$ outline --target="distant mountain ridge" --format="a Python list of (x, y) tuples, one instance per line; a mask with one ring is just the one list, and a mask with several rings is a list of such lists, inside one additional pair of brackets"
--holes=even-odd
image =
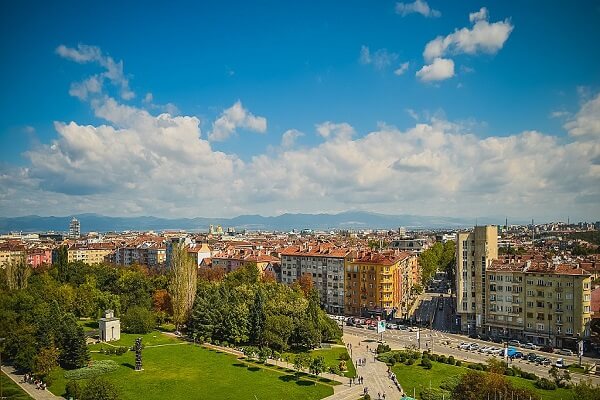
[[(401, 226), (411, 229), (442, 228), (456, 228), (474, 226), (474, 220), (462, 218), (406, 215), (390, 215), (358, 211), (351, 211), (335, 214), (292, 214), (288, 213), (277, 216), (269, 217), (258, 215), (242, 215), (231, 218), (208, 218), (204, 217), (168, 219), (150, 216), (128, 217), (113, 217), (94, 214), (82, 214), (62, 217), (33, 215), (18, 217), (0, 217), (0, 232), (18, 231), (29, 232), (56, 231), (67, 231), (71, 218), (75, 216), (81, 223), (82, 232), (96, 231), (100, 232), (132, 230), (178, 230), (207, 231), (210, 224), (249, 230), (270, 230), (285, 231), (305, 229), (321, 230), (342, 229), (396, 229)], [(478, 218), (478, 224), (500, 224), (504, 222), (504, 218)]]

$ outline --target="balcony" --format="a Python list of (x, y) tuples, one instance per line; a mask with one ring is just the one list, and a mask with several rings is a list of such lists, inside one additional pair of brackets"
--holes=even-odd
[(561, 287), (555, 287), (554, 291), (555, 290), (557, 292), (563, 292), (563, 288)]
[(563, 313), (564, 311), (562, 308), (560, 309), (555, 309), (554, 312), (557, 313)]

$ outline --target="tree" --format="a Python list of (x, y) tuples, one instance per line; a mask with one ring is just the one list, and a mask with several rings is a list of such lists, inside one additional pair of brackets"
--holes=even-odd
[(583, 380), (573, 387), (574, 398), (578, 400), (595, 400), (600, 399), (600, 386), (591, 384), (591, 381), (585, 381)]
[(148, 333), (154, 329), (156, 325), (156, 319), (151, 311), (139, 306), (136, 306), (129, 308), (122, 318), (123, 330), (129, 333), (143, 334)]
[(75, 319), (72, 315), (68, 315), (63, 319), (60, 331), (59, 340), (60, 354), (59, 361), (61, 366), (66, 369), (74, 369), (84, 367), (90, 358), (84, 332), (82, 327), (78, 325)]
[(263, 344), (263, 335), (265, 323), (264, 296), (263, 292), (259, 288), (255, 294), (254, 302), (250, 311), (250, 330), (249, 328), (250, 338), (251, 342), (257, 344)]
[(319, 375), (324, 372), (327, 368), (325, 361), (323, 356), (318, 356), (314, 358), (313, 358), (311, 363), (309, 369), (311, 373), (318, 376)]
[(35, 341), (32, 335), (22, 335), (19, 339), (15, 344), (15, 353), (13, 362), (15, 367), (17, 370), (25, 372), (33, 370), (34, 365), (37, 354), (37, 350), (35, 345)]
[(67, 399), (80, 399), (82, 394), (83, 389), (81, 385), (78, 381), (74, 380), (69, 380), (71, 381), (68, 381), (65, 388), (66, 396)]
[(169, 293), (171, 296), (173, 308), (173, 318), (177, 329), (186, 322), (193, 307), (197, 285), (197, 267), (193, 260), (188, 254), (186, 248), (183, 244), (173, 244), (170, 262), (170, 274)]
[(309, 293), (313, 288), (313, 282), (312, 277), (308, 274), (302, 274), (296, 281), (304, 294), (306, 298), (307, 297)]
[(571, 377), (570, 372), (566, 369), (562, 370), (556, 367), (557, 366), (552, 366), (550, 370), (549, 371), (549, 375), (551, 376), (558, 387), (563, 387), (567, 386), (570, 382), (571, 381)]
[(488, 367), (488, 371), (494, 373), (498, 374), (503, 375), (508, 367), (506, 362), (493, 358), (491, 358), (487, 360)]
[(452, 390), (452, 398), (464, 400), (484, 400), (488, 398), (492, 398), (499, 393), (508, 393), (515, 398), (525, 399), (540, 400), (540, 396), (536, 393), (527, 389), (514, 387), (504, 376), (494, 373), (470, 371), (462, 375), (458, 383)]
[(100, 377), (96, 377), (89, 380), (85, 387), (82, 391), (80, 400), (118, 400), (119, 398), (118, 392), (116, 388), (112, 383), (105, 379)]
[(156, 312), (162, 312), (168, 315), (172, 315), (173, 309), (171, 299), (169, 294), (166, 289), (159, 289), (154, 292), (152, 297), (153, 309)]
[(42, 348), (37, 355), (34, 360), (33, 367), (33, 372), (37, 375), (43, 377), (47, 376), (53, 368), (58, 365), (59, 352), (57, 348), (53, 346), (45, 348)]
[(9, 290), (17, 290), (27, 288), (28, 280), (31, 275), (31, 266), (27, 262), (24, 254), (23, 254), (16, 259), (12, 259), (4, 265), (3, 269), (6, 286)]
[(261, 347), (259, 350), (258, 357), (259, 355), (259, 361), (263, 362), (263, 363), (271, 356), (272, 352), (268, 347)]
[(292, 318), (286, 315), (270, 313), (266, 315), (265, 324), (265, 328), (263, 334), (264, 341), (272, 348), (284, 351), (288, 349), (288, 341), (293, 332), (293, 322)]
[(308, 354), (304, 353), (300, 353), (295, 356), (293, 362), (294, 369), (296, 370), (296, 375), (298, 379), (299, 375), (299, 374), (301, 370), (307, 368), (311, 365), (312, 359)]

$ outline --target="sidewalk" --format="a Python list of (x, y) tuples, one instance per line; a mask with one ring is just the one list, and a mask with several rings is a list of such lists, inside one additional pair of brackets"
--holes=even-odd
[(23, 382), (23, 375), (17, 374), (15, 370), (12, 366), (7, 366), (5, 365), (1, 367), (3, 372), (29, 395), (36, 400), (57, 400), (63, 398), (54, 395), (48, 390), (40, 390), (36, 389), (35, 385), (28, 383)]
[(376, 353), (367, 350), (367, 346), (371, 350), (375, 350), (378, 342), (362, 342), (360, 337), (346, 333), (343, 338), (344, 342), (352, 345), (352, 359), (356, 367), (356, 361), (361, 358), (366, 358), (366, 365), (357, 367), (357, 374), (364, 378), (364, 385), (353, 385), (350, 387), (348, 379), (346, 381), (334, 395), (326, 398), (326, 400), (356, 400), (362, 396), (366, 386), (372, 399), (377, 399), (378, 393), (383, 396), (384, 392), (387, 400), (399, 400), (401, 397), (400, 392), (389, 377), (387, 371), (387, 365), (375, 359)]

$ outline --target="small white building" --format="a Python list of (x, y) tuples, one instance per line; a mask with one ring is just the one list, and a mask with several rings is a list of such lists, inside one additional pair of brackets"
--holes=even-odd
[(115, 317), (113, 310), (105, 310), (104, 317), (99, 320), (100, 341), (115, 341), (120, 339), (120, 319)]

